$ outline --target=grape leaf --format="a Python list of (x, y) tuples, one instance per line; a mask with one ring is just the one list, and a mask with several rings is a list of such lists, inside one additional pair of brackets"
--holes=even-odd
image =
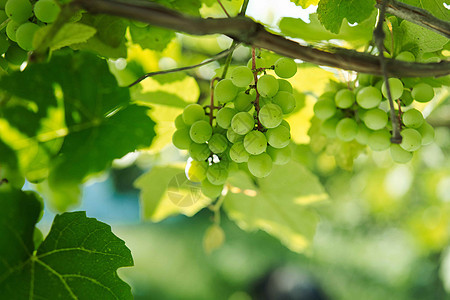
[(305, 8), (309, 7), (311, 5), (316, 5), (318, 4), (320, 0), (289, 0), (294, 3), (298, 6)]
[(133, 42), (139, 44), (142, 48), (154, 50), (159, 51), (163, 51), (175, 36), (175, 32), (167, 29), (154, 26), (140, 27), (135, 26), (131, 25), (130, 28), (130, 32)]
[[(65, 23), (61, 28), (56, 35), (49, 44), (50, 50), (57, 50), (64, 47), (79, 43), (85, 42), (90, 38), (96, 33), (96, 29), (90, 26), (84, 24), (76, 23)], [(50, 26), (46, 26), (40, 28), (35, 34), (33, 42), (36, 47), (41, 44), (43, 39), (51, 28)]]
[(142, 209), (142, 217), (156, 222), (164, 219), (172, 215), (183, 214), (188, 216), (192, 216), (212, 202), (210, 198), (203, 196), (200, 190), (200, 185), (189, 181), (185, 176), (184, 169), (174, 166), (155, 166), (152, 170), (138, 178), (134, 185), (141, 190), (140, 198)]
[(396, 38), (395, 42), (400, 42), (402, 46), (402, 50), (406, 50), (412, 52), (417, 57), (421, 57), (423, 53), (432, 52), (436, 51), (441, 50), (448, 41), (449, 40), (445, 37), (420, 26), (406, 21), (403, 21), (400, 25), (400, 31), (402, 34)]
[(414, 6), (424, 9), (431, 13), (434, 16), (438, 18), (446, 21), (450, 21), (450, 13), (448, 9), (443, 4), (449, 1), (441, 0), (425, 0), (427, 1), (421, 0), (400, 0), (401, 2)]
[(121, 267), (133, 266), (133, 261), (130, 250), (126, 247), (124, 242), (113, 234), (109, 225), (100, 222), (95, 219), (86, 217), (85, 212), (66, 213), (55, 217), (52, 227), (48, 235), (35, 252), (33, 242), (33, 231), (41, 209), (35, 193), (16, 191), (0, 191), (0, 201), (3, 208), (0, 212), (0, 290), (4, 299), (132, 299), (130, 287), (117, 276), (116, 270)]
[(320, 0), (317, 11), (319, 20), (325, 28), (333, 33), (338, 34), (340, 31), (341, 25), (344, 18), (350, 23), (359, 23), (370, 17), (375, 7), (375, 0)]
[(248, 176), (241, 172), (237, 176), (231, 177), (229, 183), (235, 187), (224, 198), (224, 208), (229, 217), (233, 220), (243, 229), (249, 231), (259, 229), (263, 230), (276, 237), (292, 251), (302, 252), (308, 247), (313, 236), (318, 222), (318, 216), (308, 205), (324, 200), (328, 197), (318, 179), (305, 168), (296, 162), (292, 162), (284, 166), (275, 166), (271, 173), (268, 177), (257, 180), (257, 185), (253, 184)]

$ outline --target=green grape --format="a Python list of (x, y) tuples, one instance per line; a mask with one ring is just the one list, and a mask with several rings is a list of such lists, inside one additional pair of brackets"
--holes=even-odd
[(281, 121), (280, 126), (283, 126), (290, 130), (290, 126), (288, 122), (286, 120), (282, 120), (282, 123)]
[(193, 159), (197, 161), (205, 161), (210, 156), (211, 152), (207, 144), (203, 143), (201, 144), (195, 143), (191, 143), (190, 147), (189, 148), (189, 156)]
[(232, 161), (236, 162), (237, 163), (242, 163), (247, 162), (250, 156), (250, 155), (246, 150), (243, 143), (244, 142), (238, 141), (230, 148), (229, 155)]
[(422, 137), (420, 133), (416, 130), (411, 128), (407, 128), (401, 131), (402, 141), (400, 145), (404, 150), (409, 151), (415, 151), (419, 149), (422, 144)]
[(425, 120), (422, 125), (418, 128), (417, 127), (417, 131), (421, 134), (422, 138), (422, 145), (427, 145), (431, 144), (434, 140), (435, 136), (435, 132), (433, 127), (428, 123)]
[(232, 119), (231, 123), (231, 127), (235, 133), (242, 135), (244, 135), (251, 131), (254, 127), (255, 121), (252, 115), (247, 112), (238, 112)]
[(238, 94), (234, 100), (234, 104), (235, 108), (237, 111), (241, 111), (248, 112), (253, 106), (253, 102), (254, 102), (256, 98), (256, 94), (247, 93), (245, 91), (238, 93)]
[(239, 141), (242, 141), (244, 137), (244, 135), (240, 135), (233, 131), (234, 130), (231, 127), (227, 130), (226, 134), (227, 138), (231, 143), (235, 143)]
[[(395, 100), (401, 97), (403, 93), (404, 88), (403, 84), (401, 80), (397, 78), (389, 78), (389, 82), (392, 99)], [(385, 82), (383, 82), (381, 89), (383, 95), (387, 100), (388, 98), (387, 91)]]
[(262, 132), (258, 131), (252, 131), (245, 135), (243, 143), (244, 145), (245, 150), (249, 153), (253, 155), (257, 155), (264, 152), (266, 150), (267, 146), (267, 141), (266, 137)]
[(190, 128), (190, 131), (189, 131), (191, 139), (196, 143), (204, 143), (208, 141), (211, 138), (212, 134), (212, 129), (211, 125), (207, 122), (203, 120), (195, 122)]
[(363, 123), (359, 123), (361, 124), (358, 124), (358, 130), (355, 140), (362, 145), (366, 145), (368, 142), (369, 137), (372, 131), (366, 127)]
[(5, 53), (8, 49), (10, 45), (10, 43), (6, 35), (2, 33), (0, 33), (0, 55)]
[(19, 27), (16, 32), (16, 39), (19, 46), (23, 49), (27, 51), (30, 51), (34, 49), (33, 44), (33, 40), (35, 33), (39, 30), (39, 26), (33, 23), (28, 22), (19, 26)]
[(314, 106), (314, 113), (316, 117), (322, 120), (325, 120), (333, 116), (336, 112), (336, 106), (334, 100), (325, 98), (321, 100), (320, 101), (320, 97), (319, 100)]
[(355, 96), (353, 92), (347, 89), (342, 89), (338, 91), (335, 96), (335, 103), (337, 107), (344, 109), (351, 107), (355, 101)]
[(390, 147), (390, 153), (393, 160), (398, 163), (405, 163), (409, 162), (412, 158), (413, 157), (413, 153), (405, 150), (399, 145), (397, 144), (391, 144)]
[(185, 169), (186, 177), (192, 182), (202, 182), (206, 177), (206, 175), (208, 167), (208, 163), (205, 161), (201, 161), (191, 160), (186, 166), (186, 171)]
[(212, 198), (214, 199), (220, 196), (223, 189), (223, 185), (215, 185), (211, 183), (206, 179), (202, 181), (201, 186), (201, 190), (204, 195), (210, 198)]
[(412, 95), (410, 91), (405, 89), (400, 99), (401, 101), (401, 105), (403, 106), (407, 106), (413, 103), (413, 99)]
[(8, 22), (6, 29), (6, 33), (8, 37), (11, 41), (16, 42), (16, 33), (18, 28), (20, 27), (21, 23), (16, 22), (11, 20), (12, 21)]
[(266, 151), (267, 153), (271, 158), (273, 162), (273, 164), (278, 165), (284, 165), (288, 163), (290, 161), (291, 157), (291, 148), (289, 146), (279, 149), (269, 146), (268, 146)]
[(267, 104), (272, 103), (272, 99), (271, 98), (261, 97), (259, 99), (259, 107), (261, 108)]
[(224, 134), (216, 133), (215, 134), (214, 133), (210, 139), (209, 138), (208, 145), (209, 148), (213, 153), (218, 154), (222, 153), (227, 149), (228, 145), (228, 141)]
[(388, 120), (388, 116), (386, 112), (381, 109), (377, 108), (369, 110), (368, 111), (364, 113), (363, 121), (368, 128), (374, 130), (378, 130), (383, 128), (387, 126)]
[(381, 102), (382, 98), (382, 96), (379, 90), (374, 87), (370, 86), (366, 87), (364, 87), (357, 93), (356, 100), (358, 104), (362, 107), (366, 109), (374, 108), (378, 106)]
[(390, 140), (391, 136), (388, 130), (384, 129), (381, 130), (373, 131), (369, 136), (367, 143), (368, 146), (374, 151), (381, 151), (385, 150), (389, 148), (391, 143)]
[(265, 105), (260, 109), (258, 117), (262, 125), (266, 128), (274, 128), (278, 126), (281, 122), (283, 119), (283, 113), (282, 109), (278, 105), (271, 103)]
[(294, 97), (292, 93), (287, 92), (283, 91), (279, 91), (273, 98), (273, 103), (279, 106), (282, 110), (283, 114), (288, 114), (292, 112), (295, 108), (296, 106), (296, 102)]
[(186, 128), (188, 127), (184, 122), (182, 116), (182, 114), (181, 114), (177, 116), (174, 123), (175, 123), (175, 127), (178, 129)]
[(231, 121), (235, 114), (237, 113), (235, 109), (234, 109), (226, 107), (222, 108), (217, 112), (216, 121), (219, 126), (225, 129), (228, 129), (231, 125)]
[(278, 91), (279, 87), (279, 84), (277, 80), (274, 76), (270, 75), (262, 75), (258, 80), (257, 85), (257, 89), (260, 95), (264, 97), (271, 97), (275, 96)]
[(407, 111), (402, 114), (402, 119), (403, 123), (406, 127), (417, 128), (421, 126), (424, 122), (424, 119), (422, 113), (416, 109), (415, 110), (414, 108)]
[(220, 81), (219, 81), (215, 87), (214, 90), (214, 98), (218, 101), (222, 103), (226, 103), (232, 101), (236, 96), (238, 92), (238, 87), (234, 85), (231, 79), (224, 79)]
[(336, 127), (340, 119), (336, 117), (332, 117), (324, 121), (322, 125), (322, 131), (324, 135), (330, 138), (332, 138), (336, 137)]
[(349, 141), (353, 140), (356, 136), (358, 131), (358, 125), (353, 119), (347, 118), (343, 118), (345, 119), (340, 120), (337, 125), (336, 128), (336, 135), (340, 140), (345, 141)]
[(413, 87), (411, 94), (412, 94), (413, 99), (419, 102), (427, 102), (433, 99), (435, 94), (433, 89), (429, 84), (423, 83), (419, 83)]
[(183, 128), (175, 131), (172, 137), (172, 142), (174, 146), (181, 150), (185, 150), (189, 149), (190, 144), (191, 146), (192, 141), (190, 137), (189, 130), (188, 128)]
[(12, 20), (21, 23), (25, 22), (32, 14), (32, 6), (29, 0), (8, 0), (5, 6), (5, 11), (8, 17)]
[(278, 126), (278, 127), (270, 129), (267, 130), (266, 135), (267, 140), (270, 146), (274, 147), (275, 148), (283, 148), (287, 146), (289, 144), (290, 140), (290, 134), (289, 129), (283, 126)]
[(5, 58), (12, 64), (15, 65), (19, 65), (23, 63), (27, 58), (27, 52), (21, 48), (16, 44), (12, 44), (8, 49), (5, 54)]
[(202, 120), (204, 120), (205, 114), (204, 110), (202, 106), (198, 104), (190, 104), (185, 107), (183, 112), (182, 115), (183, 120), (186, 125), (190, 126), (197, 121)]
[(277, 80), (279, 84), (279, 91), (285, 91), (291, 93), (293, 93), (293, 88), (289, 81), (288, 81), (284, 79), (277, 79)]
[[(266, 60), (264, 58), (260, 57), (256, 57), (255, 60), (256, 69), (265, 68), (266, 68), (267, 64)], [(248, 68), (253, 70), (252, 63), (252, 58), (250, 58), (247, 64), (247, 66)]]
[(290, 78), (294, 76), (296, 74), (297, 70), (297, 65), (293, 59), (283, 57), (283, 58), (278, 59), (275, 63), (274, 68), (275, 73), (280, 77), (283, 78)]
[(404, 51), (400, 53), (395, 57), (395, 59), (408, 62), (415, 62), (415, 57), (413, 53), (406, 51)]
[(256, 177), (261, 178), (267, 177), (271, 172), (272, 171), (273, 163), (271, 157), (266, 153), (261, 153), (263, 154), (249, 156), (250, 157), (247, 164), (250, 173)]
[(238, 87), (246, 87), (252, 83), (254, 79), (253, 73), (251, 69), (245, 66), (239, 66), (234, 69), (231, 73), (231, 77), (230, 77), (233, 84)]
[[(35, 4), (34, 8), (34, 12), (37, 19), (43, 22), (48, 23), (53, 23), (56, 19), (57, 18), (60, 11), (61, 10), (58, 4), (53, 0), (40, 0)], [(147, 25), (146, 23), (144, 27)]]
[(225, 183), (228, 177), (228, 167), (226, 163), (224, 162), (218, 162), (220, 163), (215, 163), (210, 166), (209, 167), (206, 175), (209, 182), (215, 185), (221, 185)]
[(361, 87), (362, 86), (371, 86), (373, 81), (373, 76), (369, 74), (359, 73), (358, 76), (358, 81)]

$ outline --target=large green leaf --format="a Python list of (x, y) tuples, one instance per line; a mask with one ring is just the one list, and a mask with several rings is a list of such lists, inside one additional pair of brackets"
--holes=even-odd
[(395, 41), (401, 43), (403, 50), (407, 50), (413, 52), (417, 57), (421, 57), (423, 53), (432, 52), (436, 51), (441, 50), (448, 41), (448, 38), (445, 37), (420, 26), (406, 21), (403, 21), (400, 26), (399, 30), (401, 34), (397, 37)]
[(449, 3), (448, 1), (444, 0), (400, 0), (400, 1), (410, 5), (418, 7), (426, 10), (436, 17), (442, 19), (446, 21), (450, 21), (450, 13), (448, 9), (444, 6), (444, 3)]
[(256, 184), (243, 172), (231, 178), (229, 182), (233, 187), (224, 199), (224, 208), (228, 215), (244, 230), (252, 230), (261, 229), (276, 237), (292, 251), (302, 252), (309, 246), (319, 220), (317, 215), (310, 205), (324, 200), (328, 197), (318, 179), (303, 166), (294, 161), (284, 166), (275, 166), (271, 174), (266, 178), (257, 180)]
[(21, 191), (8, 191), (2, 190), (0, 194), (0, 201), (3, 208), (0, 212), (0, 290), (2, 298), (11, 299), (132, 299), (130, 287), (118, 277), (116, 270), (121, 267), (133, 266), (133, 261), (130, 250), (126, 247), (124, 242), (113, 234), (109, 225), (100, 222), (92, 218), (87, 218), (84, 212), (67, 213), (56, 216), (49, 234), (34, 253), (33, 236), (34, 227), (40, 212), (40, 205), (34, 193), (25, 193)]
[[(62, 48), (68, 46), (79, 43), (84, 43), (96, 33), (96, 29), (90, 26), (84, 24), (76, 23), (67, 23), (63, 25), (49, 44), (49, 48), (52, 50), (57, 50)], [(38, 46), (51, 28), (51, 26), (46, 26), (40, 28), (36, 33), (34, 37), (34, 45)]]
[(131, 37), (133, 42), (139, 44), (142, 48), (160, 51), (164, 50), (170, 42), (175, 36), (175, 32), (171, 30), (154, 26), (141, 27), (130, 25), (130, 31)]
[(365, 20), (371, 16), (372, 12), (375, 8), (375, 0), (320, 0), (317, 11), (319, 19), (326, 29), (336, 34), (340, 32), (341, 25), (344, 18), (350, 23), (359, 23)]

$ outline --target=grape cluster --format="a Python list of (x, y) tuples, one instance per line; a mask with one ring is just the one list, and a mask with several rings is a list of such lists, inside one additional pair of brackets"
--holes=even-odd
[[(233, 69), (230, 78), (220, 80), (214, 88), (213, 99), (217, 102), (205, 107), (198, 104), (191, 104), (186, 107), (181, 115), (176, 118), (175, 125), (177, 129), (173, 135), (173, 143), (177, 148), (189, 151), (189, 159), (186, 168), (186, 172), (188, 179), (194, 182), (201, 182), (203, 192), (206, 196), (214, 198), (219, 196), (230, 173), (239, 169), (247, 170), (255, 177), (262, 178), (269, 175), (274, 164), (282, 165), (287, 163), (291, 156), (291, 151), (288, 145), (290, 141), (290, 126), (282, 117), (292, 112), (296, 105), (291, 84), (285, 79), (294, 76), (297, 70), (297, 64), (290, 58), (279, 58), (273, 66), (267, 67), (264, 58), (255, 57), (249, 61), (248, 66), (240, 66)], [(267, 69), (273, 69), (280, 79), (266, 73)]]
[(0, 55), (4, 55), (7, 61), (13, 65), (19, 65), (26, 60), (28, 51), (34, 50), (33, 43), (34, 36), (39, 28), (55, 21), (60, 11), (60, 7), (55, 0), (40, 0), (36, 1), (24, 0), (0, 0), (0, 24), (6, 24), (6, 30), (0, 33)]
[[(330, 138), (337, 138), (342, 141), (349, 142), (354, 140), (363, 145), (367, 145), (374, 151), (381, 151), (389, 149), (393, 160), (398, 163), (405, 163), (411, 160), (414, 152), (424, 145), (430, 144), (434, 139), (434, 128), (427, 123), (420, 111), (412, 107), (414, 100), (421, 103), (431, 101), (435, 94), (432, 86), (420, 79), (398, 78), (389, 78), (391, 94), (396, 106), (396, 116), (400, 122), (402, 141), (399, 145), (391, 142), (392, 123), (389, 114), (389, 106), (386, 100), (387, 96), (386, 83), (381, 78), (365, 74), (359, 74), (357, 79), (356, 88), (336, 88), (321, 95), (314, 107), (315, 116), (323, 121), (322, 126), (322, 133)], [(401, 52), (396, 59), (414, 61), (414, 55), (409, 52)]]

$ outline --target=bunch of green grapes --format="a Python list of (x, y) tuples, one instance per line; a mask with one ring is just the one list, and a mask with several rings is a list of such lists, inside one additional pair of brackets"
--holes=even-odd
[[(321, 95), (314, 107), (315, 116), (323, 121), (322, 126), (322, 133), (330, 138), (336, 138), (345, 142), (356, 141), (363, 145), (367, 145), (374, 151), (381, 151), (389, 149), (393, 160), (398, 163), (406, 163), (412, 159), (414, 151), (418, 150), (421, 146), (432, 143), (434, 139), (434, 129), (424, 118), (421, 112), (413, 107), (415, 102), (427, 102), (433, 99), (435, 94), (433, 86), (419, 78), (389, 78), (391, 94), (397, 109), (397, 117), (400, 122), (402, 140), (400, 144), (391, 143), (392, 127), (387, 100), (386, 83), (381, 78), (365, 74), (359, 74), (354, 89), (342, 88), (328, 91)], [(402, 52), (396, 58), (402, 60), (415, 61), (414, 55), (409, 52)]]
[[(194, 182), (201, 182), (203, 192), (206, 196), (214, 198), (219, 196), (230, 173), (239, 169), (248, 171), (257, 178), (262, 178), (267, 176), (271, 173), (273, 165), (282, 165), (289, 162), (292, 153), (288, 146), (290, 142), (290, 126), (282, 117), (292, 112), (296, 105), (291, 84), (285, 79), (294, 76), (297, 70), (297, 66), (294, 60), (287, 58), (279, 58), (273, 66), (266, 66), (263, 58), (256, 58), (254, 63), (251, 59), (248, 66), (239, 66), (232, 70), (230, 78), (220, 80), (214, 88), (214, 98), (219, 106), (213, 107), (196, 104), (189, 104), (175, 120), (176, 129), (172, 139), (174, 145), (179, 149), (188, 150), (190, 158), (186, 168), (186, 172), (188, 179)], [(265, 73), (267, 69), (273, 69), (279, 78)]]
[(5, 58), (7, 62), (13, 65), (21, 65), (27, 58), (27, 52), (34, 50), (33, 40), (35, 35), (39, 28), (55, 21), (61, 9), (56, 0), (40, 0), (36, 1), (24, 0), (0, 0), (0, 24), (1, 29), (0, 36), (0, 55)]

